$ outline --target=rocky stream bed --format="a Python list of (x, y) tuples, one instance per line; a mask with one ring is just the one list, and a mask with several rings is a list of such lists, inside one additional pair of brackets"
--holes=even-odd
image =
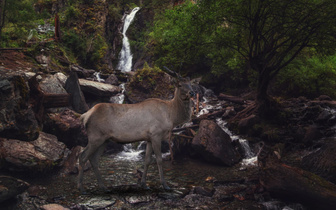
[(41, 176), (27, 178), (21, 174), (31, 185), (27, 192), (23, 193), (15, 200), (10, 200), (2, 204), (2, 209), (104, 209), (287, 209), (305, 209), (299, 204), (282, 202), (272, 199), (262, 188), (259, 184), (257, 177), (257, 166), (242, 167), (240, 163), (232, 167), (224, 167), (210, 164), (197, 160), (187, 159), (181, 160), (173, 164), (169, 161), (164, 161), (164, 166), (165, 176), (171, 189), (167, 191), (162, 189), (159, 184), (158, 172), (155, 163), (151, 164), (148, 176), (148, 184), (151, 190), (145, 190), (137, 185), (142, 168), (142, 158), (139, 160), (129, 160), (116, 157), (116, 154), (106, 154), (102, 156), (101, 165), (101, 169), (103, 177), (106, 181), (109, 192), (103, 192), (98, 189), (96, 180), (92, 171), (90, 170), (85, 173), (85, 181), (88, 194), (81, 195), (76, 188), (76, 175), (72, 174), (66, 175), (59, 173), (45, 177)]
[[(130, 85), (136, 76), (121, 74), (98, 75), (94, 70), (88, 70), (76, 65), (64, 64), (69, 69), (63, 73), (53, 71), (50, 63), (45, 67), (32, 62), (23, 53), (5, 54), (0, 55), (1, 63), (0, 74), (0, 209), (45, 209), (196, 209), (330, 209), (336, 205), (336, 148), (335, 129), (336, 121), (335, 112), (336, 102), (325, 95), (311, 101), (303, 97), (279, 101), (275, 112), (266, 119), (261, 118), (255, 113), (247, 111), (254, 105), (248, 93), (239, 97), (222, 94), (215, 95), (209, 90), (199, 85), (193, 85), (195, 92), (199, 93), (201, 99), (199, 105), (201, 114), (195, 114), (187, 128), (178, 128), (172, 138), (172, 162), (168, 155), (163, 163), (165, 177), (172, 190), (163, 190), (160, 186), (157, 168), (154, 159), (151, 165), (147, 180), (151, 190), (145, 190), (137, 186), (142, 173), (143, 157), (142, 148), (134, 153), (139, 157), (134, 159), (123, 158), (123, 145), (114, 144), (110, 145), (100, 161), (102, 174), (108, 188), (107, 193), (99, 190), (91, 168), (85, 172), (85, 188), (88, 193), (84, 195), (80, 194), (76, 187), (77, 170), (76, 164), (79, 151), (88, 141), (78, 116), (97, 102), (115, 102), (120, 99), (125, 99), (127, 103), (133, 103), (152, 97), (172, 98), (171, 78), (166, 73), (155, 73), (155, 80), (160, 80), (154, 88), (148, 85), (148, 81), (137, 81)], [(201, 139), (207, 139), (206, 144)]]

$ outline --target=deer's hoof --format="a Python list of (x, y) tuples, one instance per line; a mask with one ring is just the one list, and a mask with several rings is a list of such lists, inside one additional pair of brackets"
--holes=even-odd
[(86, 191), (82, 190), (80, 192), (81, 195), (88, 195), (90, 194)]
[(167, 185), (163, 185), (163, 188), (166, 190), (171, 190), (171, 188)]
[(141, 187), (146, 190), (150, 190), (150, 187), (145, 184), (141, 184)]

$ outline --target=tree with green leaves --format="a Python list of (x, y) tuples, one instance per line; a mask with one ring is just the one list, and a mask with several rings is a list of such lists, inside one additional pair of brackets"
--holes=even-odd
[[(256, 104), (260, 111), (267, 111), (271, 104), (268, 89), (270, 82), (276, 75), (302, 53), (304, 49), (312, 48), (319, 53), (334, 53), (336, 42), (336, 13), (336, 2), (332, 0), (225, 0), (218, 1), (212, 0), (203, 0), (194, 5), (189, 2), (190, 11), (183, 8), (178, 17), (180, 6), (166, 12), (166, 20), (169, 24), (157, 26), (156, 40), (163, 53), (168, 52), (171, 60), (176, 59), (186, 60), (201, 53), (207, 59), (211, 60), (210, 65), (214, 64), (219, 56), (230, 56), (243, 59), (253, 72), (257, 73), (257, 91)], [(172, 13), (176, 16), (168, 16)]]
[[(218, 39), (218, 44), (233, 49), (246, 59), (251, 69), (258, 73), (257, 92), (257, 103), (263, 108), (269, 108), (269, 97), (267, 92), (270, 81), (285, 67), (290, 63), (306, 48), (314, 48), (324, 53), (329, 53), (335, 50), (336, 39), (335, 34), (336, 30), (335, 26), (336, 16), (334, 12), (336, 8), (336, 2), (332, 0), (298, 0), (294, 1), (290, 0), (238, 0), (217, 1), (205, 0), (200, 3), (202, 8), (209, 8), (207, 4), (215, 5), (223, 10), (217, 14), (217, 24), (215, 32)], [(223, 23), (219, 26), (218, 23)]]

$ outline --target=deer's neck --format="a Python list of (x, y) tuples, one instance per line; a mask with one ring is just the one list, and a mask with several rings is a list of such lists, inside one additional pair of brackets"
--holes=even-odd
[(192, 109), (191, 105), (192, 105), (191, 99), (184, 99), (181, 96), (180, 90), (177, 88), (176, 87), (174, 97), (171, 102), (172, 104), (172, 110), (171, 117), (172, 115), (173, 126), (176, 127), (176, 126), (187, 122), (190, 121), (192, 113)]

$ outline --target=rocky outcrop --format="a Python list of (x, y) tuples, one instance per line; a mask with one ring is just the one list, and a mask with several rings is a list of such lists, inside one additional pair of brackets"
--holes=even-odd
[(8, 169), (16, 171), (25, 171), (27, 170), (32, 172), (41, 171), (49, 171), (55, 167), (61, 165), (65, 155), (66, 147), (64, 144), (58, 141), (56, 136), (42, 132), (36, 140), (29, 142), (25, 142), (17, 140), (11, 139), (6, 139), (0, 138), (0, 153), (1, 161), (2, 165), (6, 165)]
[(87, 111), (89, 108), (87, 104), (86, 103), (85, 98), (82, 91), (81, 90), (79, 83), (77, 74), (75, 72), (71, 72), (70, 75), (66, 81), (64, 86), (66, 90), (70, 95), (70, 103), (74, 110), (79, 113), (83, 113)]
[(240, 160), (240, 154), (236, 151), (232, 145), (231, 137), (223, 131), (215, 122), (208, 120), (202, 120), (200, 124), (198, 133), (194, 138), (192, 142), (192, 146), (195, 151), (207, 161), (228, 166), (232, 166)]
[(87, 142), (87, 136), (83, 126), (79, 119), (80, 115), (72, 110), (70, 109), (66, 109), (59, 113), (50, 113), (46, 114), (44, 122), (43, 130), (46, 132), (54, 135), (69, 148), (75, 147), (76, 145), (86, 146)]
[(303, 158), (302, 161), (303, 168), (321, 176), (322, 177), (336, 184), (336, 139), (332, 138), (329, 139), (325, 139), (324, 138), (322, 147), (312, 152), (308, 155)]
[(27, 188), (28, 190), (29, 185), (28, 183), (22, 180), (14, 178), (15, 177), (5, 176), (0, 176), (0, 203), (11, 198), (15, 197), (15, 196), (20, 194), (26, 190)]
[(30, 141), (37, 138), (39, 129), (38, 124), (33, 111), (29, 104), (29, 87), (23, 75), (14, 75), (8, 74), (0, 79), (0, 135), (1, 137), (18, 139), (26, 141)]

